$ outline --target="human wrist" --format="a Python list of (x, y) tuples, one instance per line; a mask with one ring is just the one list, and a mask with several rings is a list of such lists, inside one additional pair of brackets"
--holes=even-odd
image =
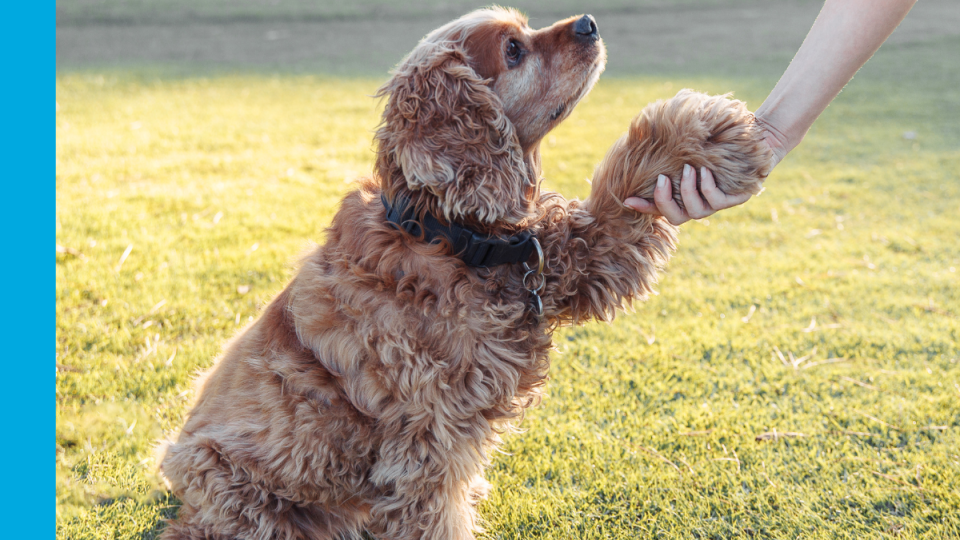
[(764, 140), (769, 146), (773, 154), (771, 169), (781, 162), (786, 155), (801, 142), (803, 138), (803, 133), (794, 141), (790, 138), (780, 129), (773, 124), (759, 112), (755, 117), (757, 124), (764, 130)]

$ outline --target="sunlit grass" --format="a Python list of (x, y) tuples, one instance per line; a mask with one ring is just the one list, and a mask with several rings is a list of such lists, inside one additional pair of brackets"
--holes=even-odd
[[(526, 433), (511, 436), (488, 476), (496, 488), (482, 508), (489, 538), (795, 537), (960, 536), (960, 318), (960, 134), (956, 129), (958, 60), (947, 66), (955, 74), (917, 87), (893, 81), (885, 70), (910, 69), (911, 51), (881, 59), (826, 112), (806, 141), (774, 174), (761, 198), (683, 229), (680, 249), (660, 283), (660, 295), (609, 325), (597, 323), (558, 332), (548, 399), (523, 422)], [(117, 73), (57, 77), (57, 480), (58, 538), (150, 538), (178, 503), (159, 491), (152, 448), (159, 436), (179, 426), (192, 392), (191, 375), (211, 364), (221, 345), (283, 287), (309, 242), (323, 242), (324, 229), (353, 179), (371, 171), (376, 81), (252, 75), (153, 81)], [(603, 81), (542, 147), (547, 185), (571, 196), (586, 196), (591, 170), (643, 105), (687, 86), (716, 93), (734, 90), (755, 109), (774, 81), (653, 78)]]

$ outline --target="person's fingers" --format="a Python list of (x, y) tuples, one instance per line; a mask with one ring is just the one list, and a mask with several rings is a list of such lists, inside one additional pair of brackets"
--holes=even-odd
[(717, 186), (715, 180), (711, 171), (705, 167), (701, 167), (701, 182), (700, 189), (709, 206), (715, 211), (726, 209), (746, 202), (752, 195), (750, 192), (733, 196), (724, 194)]
[(714, 177), (711, 171), (705, 167), (701, 167), (700, 171), (701, 175), (701, 179), (700, 190), (706, 200), (711, 207), (718, 210), (724, 208), (722, 206), (726, 199), (727, 195), (718, 188)]
[(748, 201), (748, 200), (754, 195), (748, 192), (739, 195), (733, 196), (728, 196), (727, 201), (730, 205), (723, 208), (730, 208), (744, 203)]
[(654, 199), (657, 207), (662, 215), (673, 225), (679, 225), (691, 219), (687, 214), (673, 199), (672, 188), (672, 184), (669, 178), (664, 175), (659, 175), (658, 179), (658, 183), (654, 193)]
[(714, 211), (701, 196), (697, 188), (695, 169), (689, 165), (684, 165), (683, 173), (681, 181), (681, 196), (687, 213), (690, 218), (698, 219), (712, 215)]
[(639, 197), (629, 197), (624, 201), (624, 205), (640, 213), (654, 215), (658, 216), (662, 215), (655, 203)]

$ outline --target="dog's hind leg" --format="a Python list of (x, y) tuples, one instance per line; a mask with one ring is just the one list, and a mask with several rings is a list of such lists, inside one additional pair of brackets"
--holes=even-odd
[(340, 505), (336, 508), (297, 498), (296, 494), (287, 492), (257, 472), (256, 462), (245, 462), (246, 466), (234, 462), (213, 440), (198, 437), (185, 444), (179, 443), (171, 447), (163, 463), (164, 474), (170, 479), (176, 494), (183, 502), (178, 519), (170, 523), (161, 538), (165, 540), (229, 540), (240, 539), (299, 540), (339, 540), (358, 537), (367, 509), (357, 505)]

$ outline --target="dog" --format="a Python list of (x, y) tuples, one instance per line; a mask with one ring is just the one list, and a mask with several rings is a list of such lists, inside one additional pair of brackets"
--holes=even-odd
[(183, 506), (161, 534), (163, 539), (330, 539), (351, 538), (463, 540), (473, 538), (479, 522), (474, 507), (490, 488), (482, 475), (492, 449), (538, 400), (547, 376), (553, 330), (562, 325), (610, 319), (631, 301), (646, 299), (676, 245), (676, 229), (662, 218), (635, 213), (621, 203), (631, 195), (649, 196), (660, 172), (678, 181), (683, 163), (708, 167), (727, 194), (755, 191), (769, 170), (770, 153), (752, 116), (742, 103), (687, 91), (644, 109), (594, 172), (590, 197), (584, 202), (541, 190), (539, 141), (566, 117), (595, 84), (605, 66), (606, 52), (592, 16), (572, 17), (535, 32), (517, 11), (497, 8), (475, 11), (428, 34), (398, 66), (377, 95), (387, 101), (376, 135), (375, 172), (346, 197), (328, 230), (326, 243), (304, 259), (294, 280), (228, 345), (215, 365), (198, 380), (197, 399), (179, 435), (164, 448), (160, 470)]

